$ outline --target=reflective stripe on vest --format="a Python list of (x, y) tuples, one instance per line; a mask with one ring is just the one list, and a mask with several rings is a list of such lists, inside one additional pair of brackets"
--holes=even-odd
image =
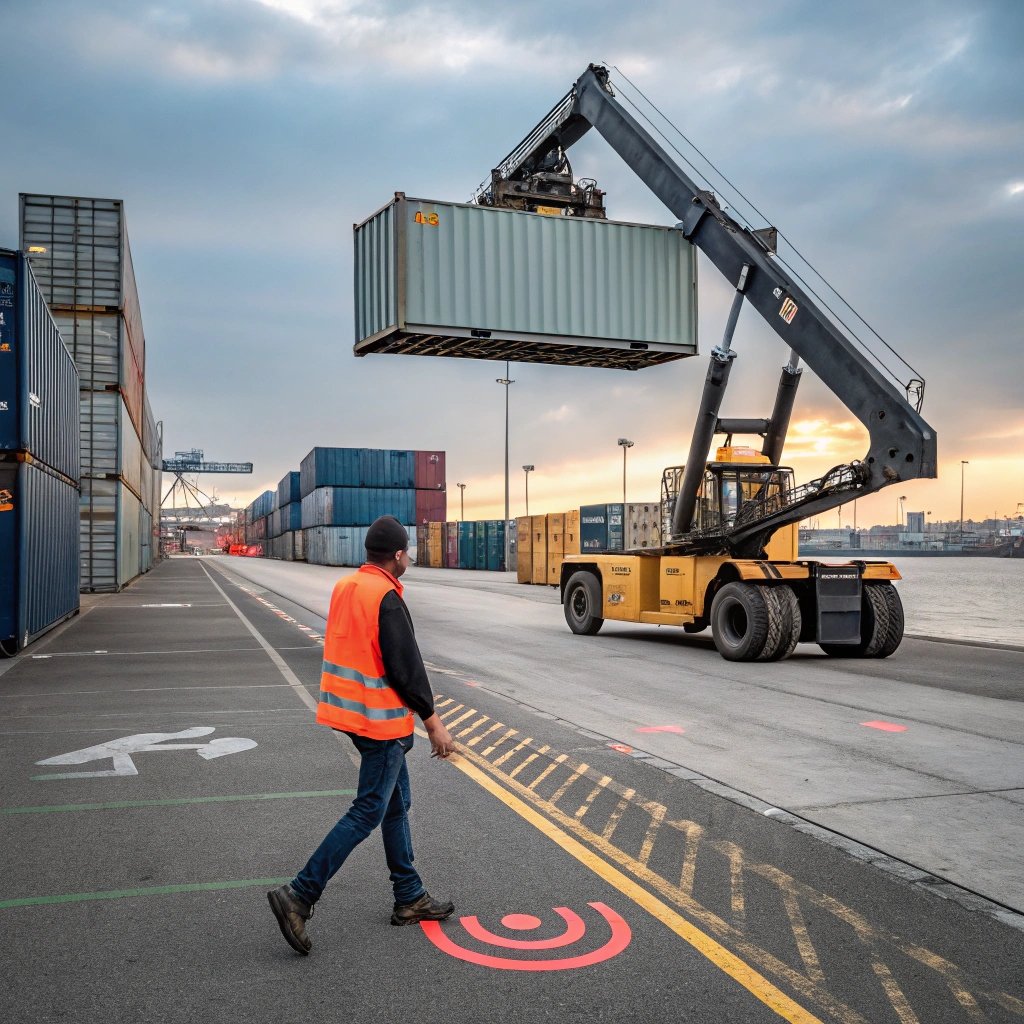
[(401, 586), (393, 576), (376, 566), (364, 565), (354, 574), (338, 582), (333, 591), (325, 636), (325, 644), (317, 722), (348, 732), (374, 739), (398, 739), (413, 733), (413, 715), (387, 680), (379, 644), (379, 613), (381, 601), (393, 590), (401, 595)]

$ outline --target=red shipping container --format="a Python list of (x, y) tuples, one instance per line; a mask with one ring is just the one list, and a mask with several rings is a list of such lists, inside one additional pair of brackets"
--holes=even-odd
[(415, 451), (414, 486), (417, 490), (445, 490), (446, 486), (445, 477), (445, 451)]
[(454, 568), (459, 568), (458, 545), (458, 522), (447, 522), (444, 527), (445, 547), (445, 559), (444, 563), (445, 567)]
[(444, 522), (446, 518), (447, 507), (445, 490), (415, 490), (415, 501), (416, 521), (417, 525), (430, 522)]

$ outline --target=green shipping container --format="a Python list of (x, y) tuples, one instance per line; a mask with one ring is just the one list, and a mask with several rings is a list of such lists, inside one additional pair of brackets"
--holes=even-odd
[(638, 369), (697, 354), (696, 260), (694, 249), (675, 228), (543, 215), (480, 206), (411, 199), (397, 192), (394, 200), (355, 229), (355, 354), (393, 353)]

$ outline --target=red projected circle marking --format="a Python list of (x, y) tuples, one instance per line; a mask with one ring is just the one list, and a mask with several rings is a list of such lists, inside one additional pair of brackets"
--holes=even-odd
[[(421, 929), (440, 950), (460, 960), (495, 969), (527, 971), (543, 971), (566, 970), (588, 966), (608, 960), (623, 951), (631, 940), (631, 931), (628, 925), (618, 914), (602, 903), (592, 901), (589, 905), (603, 917), (611, 929), (611, 937), (604, 945), (588, 953), (562, 959), (530, 960), (516, 960), (473, 951), (460, 946), (447, 936), (437, 921), (421, 921)], [(477, 940), (506, 948), (525, 949), (548, 949), (566, 945), (583, 937), (586, 929), (581, 917), (566, 908), (554, 908), (567, 924), (566, 932), (552, 939), (538, 940), (517, 940), (495, 935), (481, 926), (474, 915), (459, 919), (467, 932)], [(507, 915), (515, 921), (536, 920), (527, 915)]]
[(533, 930), (541, 926), (541, 920), (531, 915), (519, 914), (509, 914), (504, 917), (501, 922), (502, 926), (511, 930)]

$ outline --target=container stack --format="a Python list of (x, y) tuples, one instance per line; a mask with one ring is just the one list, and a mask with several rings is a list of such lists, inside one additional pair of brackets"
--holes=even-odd
[[(317, 448), (311, 450), (301, 462), (299, 474), (300, 514), (306, 560), (315, 564), (359, 566), (365, 559), (365, 534), (370, 524), (381, 515), (392, 515), (410, 531), (411, 547), (417, 548), (420, 534), (416, 527), (432, 522), (442, 523), (446, 514), (445, 452), (355, 448)], [(439, 534), (433, 545), (440, 560), (443, 545)]]
[(261, 548), (260, 553), (266, 556), (269, 549), (269, 542), (270, 520), (273, 512), (276, 499), (276, 491), (266, 490), (245, 508), (244, 541), (246, 545)]
[(0, 249), (0, 648), (10, 657), (41, 634), (79, 611), (79, 551), (78, 518), (80, 457), (79, 440), (78, 370), (64, 343), (24, 254)]
[(659, 502), (643, 503), (614, 503), (584, 506), (580, 510), (581, 550), (585, 553), (607, 553), (660, 547), (662, 543), (662, 508)]
[(153, 566), (158, 550), (162, 455), (162, 437), (147, 399), (145, 339), (122, 202), (116, 200), (21, 194), (21, 246), (28, 254), (42, 293), (78, 369), (81, 429), (80, 588), (88, 592), (116, 591)]
[(580, 553), (581, 510), (570, 510), (563, 513), (552, 513), (516, 519), (517, 546), (516, 565), (518, 582), (524, 583), (558, 585), (560, 581), (561, 565), (565, 556)]
[(274, 494), (272, 509), (267, 522), (267, 542), (264, 549), (264, 556), (289, 561), (301, 561), (305, 559), (303, 537), (301, 525), (301, 510), (300, 471), (289, 471), (280, 481)]
[[(424, 567), (498, 571), (504, 571), (505, 524), (503, 520), (460, 522), (433, 522), (417, 525), (417, 564)], [(513, 559), (515, 555), (516, 542), (514, 537), (510, 537)]]

